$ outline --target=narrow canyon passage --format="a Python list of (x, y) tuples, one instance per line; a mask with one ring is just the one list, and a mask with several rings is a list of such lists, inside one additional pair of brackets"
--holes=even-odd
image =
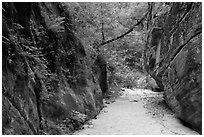
[(139, 89), (129, 90), (131, 89), (124, 89), (121, 96), (119, 97), (113, 102), (107, 105), (101, 112), (96, 119), (92, 119), (79, 130), (74, 133), (76, 135), (151, 135), (197, 135), (198, 133), (187, 127), (182, 124), (171, 111), (163, 102), (162, 93), (154, 92), (149, 90)]
[(2, 80), (2, 135), (9, 135), (123, 135), (193, 135), (202, 134), (202, 2), (135, 2), (117, 2), (113, 1), (91, 2), (6, 2), (2, 3)]

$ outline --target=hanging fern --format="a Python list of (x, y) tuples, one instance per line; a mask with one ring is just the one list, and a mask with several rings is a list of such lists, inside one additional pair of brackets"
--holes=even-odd
[(58, 17), (55, 15), (50, 15), (50, 16), (45, 13), (44, 12), (45, 22), (49, 30), (51, 30), (56, 33), (63, 33), (64, 31), (65, 30), (63, 25), (65, 17), (59, 17), (58, 15)]

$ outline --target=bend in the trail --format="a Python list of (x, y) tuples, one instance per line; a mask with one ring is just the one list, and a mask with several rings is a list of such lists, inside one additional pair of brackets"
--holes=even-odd
[(122, 95), (115, 100), (115, 102), (108, 104), (101, 112), (97, 117), (97, 119), (93, 119), (83, 126), (83, 129), (79, 130), (74, 133), (76, 135), (155, 135), (153, 134), (162, 135), (197, 135), (198, 133), (187, 127), (182, 124), (165, 104), (163, 100), (163, 93), (159, 93), (153, 92), (149, 90), (139, 89), (129, 90), (131, 89), (123, 89)]

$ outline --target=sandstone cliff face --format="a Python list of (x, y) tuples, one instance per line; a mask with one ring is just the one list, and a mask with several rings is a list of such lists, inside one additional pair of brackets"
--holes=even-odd
[[(101, 110), (103, 95), (107, 90), (106, 77), (106, 63), (102, 59), (98, 60), (97, 54), (92, 51), (87, 52), (81, 42), (74, 33), (74, 26), (72, 26), (71, 19), (65, 5), (58, 3), (3, 3), (3, 34), (4, 40), (2, 49), (3, 53), (2, 88), (2, 126), (3, 134), (60, 134), (69, 133), (76, 128), (87, 119), (93, 117)], [(24, 9), (20, 7), (24, 5)]]
[[(155, 25), (162, 29), (158, 31), (163, 34), (159, 38), (160, 41), (155, 40), (156, 42), (155, 53), (158, 48), (159, 44), (161, 45), (159, 61), (159, 65), (153, 65), (151, 72), (153, 74), (164, 87), (165, 99), (167, 103), (178, 116), (180, 118), (191, 125), (192, 127), (200, 133), (202, 133), (202, 10), (201, 3), (170, 3), (171, 8), (170, 11), (161, 16), (156, 20)], [(156, 61), (156, 56), (152, 60)], [(153, 47), (155, 45), (149, 45)]]

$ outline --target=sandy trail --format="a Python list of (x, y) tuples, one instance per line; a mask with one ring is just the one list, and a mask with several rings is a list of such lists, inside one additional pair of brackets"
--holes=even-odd
[(169, 109), (165, 106), (163, 102), (162, 93), (153, 92), (149, 90), (139, 89), (129, 90), (131, 89), (123, 89), (123, 94), (112, 103), (108, 104), (101, 112), (97, 117), (97, 119), (93, 119), (83, 126), (83, 129), (75, 132), (74, 135), (156, 135), (198, 135), (198, 133), (187, 127), (181, 124), (181, 123)]

